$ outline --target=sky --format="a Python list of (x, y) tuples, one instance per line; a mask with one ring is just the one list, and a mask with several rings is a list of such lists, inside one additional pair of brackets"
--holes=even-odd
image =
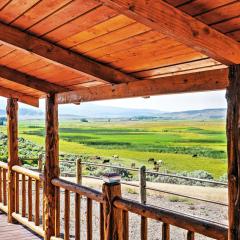
[[(176, 94), (160, 96), (156, 96), (145, 99), (143, 98), (137, 98), (125, 99), (102, 101), (94, 102), (94, 104), (108, 106), (128, 108), (147, 109), (155, 109), (161, 111), (167, 112), (171, 112), (191, 110), (196, 110), (210, 108), (226, 108), (225, 91), (212, 91), (210, 92), (187, 93), (181, 94)], [(60, 105), (59, 112), (63, 111), (67, 109), (77, 109), (82, 107), (75, 105), (68, 106), (70, 105)], [(5, 108), (6, 100), (0, 97), (0, 109)], [(45, 107), (44, 100), (40, 100), (40, 107), (43, 111)], [(30, 107), (24, 104), (20, 104), (20, 107), (28, 108)], [(88, 103), (81, 103), (84, 104), (90, 104)]]
[(104, 101), (100, 101), (96, 104), (102, 105), (113, 106), (133, 108), (156, 109), (162, 111), (168, 111), (173, 112), (178, 111), (206, 109), (207, 108), (226, 108), (225, 91), (212, 91), (210, 92), (189, 93), (179, 94), (175, 94), (160, 96), (156, 96), (148, 98), (149, 99), (140, 98), (124, 99)]

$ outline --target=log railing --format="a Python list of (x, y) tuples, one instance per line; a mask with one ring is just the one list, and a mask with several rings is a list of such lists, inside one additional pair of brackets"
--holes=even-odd
[[(228, 228), (226, 226), (209, 221), (204, 220), (173, 211), (165, 209), (142, 204), (132, 200), (126, 199), (117, 196), (113, 202), (114, 208), (121, 210), (125, 212), (124, 216), (122, 220), (123, 224), (127, 222), (126, 218), (128, 217), (128, 213), (130, 212), (149, 219), (153, 219), (158, 221), (162, 223), (162, 239), (167, 240), (171, 239), (170, 236), (170, 225), (181, 228), (187, 231), (186, 238), (188, 240), (190, 239), (193, 240), (196, 233), (215, 239), (223, 240), (227, 239), (228, 232)], [(128, 231), (128, 227), (125, 227), (125, 231), (123, 232), (126, 236), (126, 231)], [(121, 238), (125, 240), (129, 238)]]
[[(80, 228), (81, 230), (80, 221), (80, 197), (87, 197), (86, 226), (87, 233), (86, 240), (93, 240), (92, 213), (93, 201), (98, 202), (99, 204), (100, 217), (100, 221), (99, 225), (100, 229), (99, 233), (100, 235), (100, 240), (104, 240), (103, 206), (104, 202), (102, 193), (93, 189), (83, 186), (64, 180), (60, 178), (52, 179), (52, 183), (55, 187), (56, 194), (60, 194), (60, 189), (64, 189), (64, 207), (63, 205), (64, 211), (64, 240), (70, 240), (70, 226), (69, 228), (70, 220), (70, 193), (75, 193), (75, 238), (73, 239), (80, 240)], [(60, 237), (60, 202), (57, 207), (55, 228), (55, 237), (58, 238)]]
[[(74, 208), (75, 212), (74, 217), (75, 239), (80, 240), (81, 227), (80, 202), (82, 197), (86, 198), (86, 237), (83, 239), (91, 240), (96, 237), (93, 234), (93, 202), (99, 203), (99, 240), (105, 240), (116, 239), (125, 240), (129, 240), (129, 213), (137, 214), (141, 218), (158, 220), (162, 225), (162, 240), (170, 240), (170, 226), (174, 226), (186, 230), (186, 240), (194, 240), (196, 233), (215, 239), (223, 240), (227, 239), (228, 228), (223, 225), (166, 209), (143, 204), (132, 200), (126, 199), (121, 197), (121, 183), (112, 184), (104, 183), (102, 192), (59, 178), (53, 178), (52, 183), (55, 188), (55, 194), (60, 195), (60, 191), (64, 193), (63, 201), (58, 201), (54, 218), (55, 234), (51, 239), (62, 239), (66, 240), (70, 239), (70, 223), (73, 217), (70, 213), (71, 204), (69, 195), (74, 194), (75, 198)], [(44, 179), (42, 174), (29, 170), (19, 166), (13, 166), (12, 170), (14, 174), (15, 194), (15, 210), (12, 214), (13, 218), (29, 228), (41, 236), (45, 236), (44, 225), (44, 216), (42, 215), (44, 211), (40, 211), (42, 197), (44, 193), (42, 188)], [(7, 164), (0, 162), (0, 209), (7, 212)], [(141, 228), (141, 240), (147, 239), (147, 228)], [(60, 209), (63, 209), (64, 226), (61, 230), (61, 213)], [(59, 205), (63, 202), (63, 206)], [(59, 232), (63, 232), (62, 236)]]
[(44, 222), (43, 211), (44, 210), (40, 211), (42, 204), (40, 204), (40, 200), (44, 198), (40, 197), (43, 195), (43, 186), (42, 182), (44, 181), (44, 176), (36, 172), (29, 170), (20, 166), (13, 166), (12, 171), (14, 172), (15, 190), (15, 210), (12, 215), (14, 219), (33, 230), (35, 232), (44, 237)]
[(0, 209), (5, 212), (7, 212), (7, 173), (8, 167), (7, 163), (1, 162), (0, 163)]

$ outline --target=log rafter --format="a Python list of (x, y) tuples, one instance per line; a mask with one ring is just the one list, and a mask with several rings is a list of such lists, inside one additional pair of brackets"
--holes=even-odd
[(0, 66), (0, 77), (1, 77), (10, 81), (26, 86), (45, 93), (64, 92), (69, 90), (68, 89), (64, 87), (48, 82), (45, 80), (37, 78), (15, 70), (4, 66)]
[(136, 81), (137, 79), (120, 71), (92, 60), (84, 56), (63, 48), (54, 44), (13, 27), (0, 22), (0, 42), (4, 44), (9, 45), (22, 51), (29, 52), (37, 55), (53, 63), (82, 74), (83, 75), (106, 82), (114, 83), (118, 83)]
[(146, 1), (136, 0), (96, 0), (126, 16), (135, 20), (153, 29), (186, 45), (226, 65), (236, 64), (240, 64), (240, 43), (221, 33), (193, 17), (170, 5), (162, 0), (150, 0)]
[(22, 93), (8, 88), (2, 87), (0, 85), (0, 96), (8, 98), (12, 98), (16, 99), (20, 102), (31, 105), (37, 107), (39, 106), (39, 99), (35, 97), (25, 94)]
[(108, 85), (100, 87), (96, 87), (86, 88), (80, 90), (57, 94), (58, 98), (57, 99), (59, 104), (73, 103), (95, 101), (100, 100), (115, 99), (137, 97), (141, 97), (153, 95), (170, 94), (185, 92), (205, 91), (210, 90), (218, 90), (225, 89), (228, 85), (228, 69), (227, 68), (223, 69), (179, 75), (175, 76), (165, 77), (154, 79), (150, 79), (114, 85)]

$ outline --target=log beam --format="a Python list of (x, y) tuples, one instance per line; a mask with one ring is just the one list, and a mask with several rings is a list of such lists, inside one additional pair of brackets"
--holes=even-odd
[(25, 52), (30, 52), (39, 56), (53, 63), (77, 72), (89, 77), (100, 80), (112, 83), (117, 83), (135, 81), (136, 79), (124, 73), (112, 68), (92, 60), (84, 56), (65, 49), (61, 47), (39, 38), (29, 34), (11, 26), (7, 25), (3, 23), (0, 23), (0, 43), (6, 44)]
[(8, 98), (13, 98), (18, 99), (18, 101), (23, 103), (31, 105), (37, 107), (39, 107), (39, 99), (35, 97), (29, 95), (23, 94), (21, 93), (8, 88), (2, 87), (0, 85), (0, 96)]
[(11, 168), (15, 165), (19, 165), (18, 152), (18, 103), (16, 99), (10, 98), (7, 101), (7, 119), (8, 141), (8, 222), (11, 223), (13, 222), (12, 212), (13, 214), (15, 211), (15, 188), (14, 173)]
[(239, 216), (240, 208), (240, 133), (240, 128), (239, 124), (240, 118), (240, 65), (234, 65), (230, 66), (229, 75), (229, 85), (226, 96), (228, 104), (227, 117), (227, 138), (228, 160), (228, 185), (229, 219), (229, 225), (228, 240), (233, 240), (240, 239), (240, 214)]
[(174, 7), (162, 0), (150, 0), (146, 1), (138, 0), (97, 0), (122, 14), (139, 22), (149, 27), (194, 49), (226, 65), (233, 64), (240, 64), (240, 43), (221, 33), (212, 28), (191, 16)]
[(65, 93), (61, 93), (57, 94), (57, 100), (59, 104), (83, 102), (95, 101), (100, 100), (115, 99), (137, 97), (141, 97), (155, 95), (167, 94), (171, 94), (185, 92), (205, 91), (212, 90), (218, 90), (225, 89), (228, 85), (228, 69), (221, 69), (219, 70), (215, 70), (181, 75), (166, 77), (162, 77), (162, 78), (137, 81), (128, 83), (124, 83), (112, 86), (108, 85), (101, 87), (83, 88), (85, 89)]
[(63, 92), (67, 91), (69, 90), (64, 87), (45, 81), (44, 79), (40, 79), (33, 76), (28, 75), (10, 68), (4, 66), (0, 66), (0, 77), (19, 84), (23, 85), (42, 92), (46, 93)]
[(44, 211), (45, 221), (44, 219), (45, 225), (45, 240), (50, 240), (55, 234), (55, 228), (57, 205), (57, 201), (60, 201), (59, 196), (55, 195), (55, 188), (52, 182), (52, 178), (58, 178), (60, 170), (59, 169), (59, 147), (58, 124), (58, 105), (56, 101), (56, 97), (55, 94), (48, 94), (46, 101), (46, 159), (44, 173), (45, 178), (44, 185)]

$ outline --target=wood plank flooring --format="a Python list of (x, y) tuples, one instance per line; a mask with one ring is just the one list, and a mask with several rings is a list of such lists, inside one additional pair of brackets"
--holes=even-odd
[(23, 226), (19, 224), (10, 224), (7, 222), (7, 218), (6, 214), (5, 214), (0, 211), (0, 239), (9, 240), (17, 239), (18, 240), (39, 240), (44, 238), (39, 237)]

